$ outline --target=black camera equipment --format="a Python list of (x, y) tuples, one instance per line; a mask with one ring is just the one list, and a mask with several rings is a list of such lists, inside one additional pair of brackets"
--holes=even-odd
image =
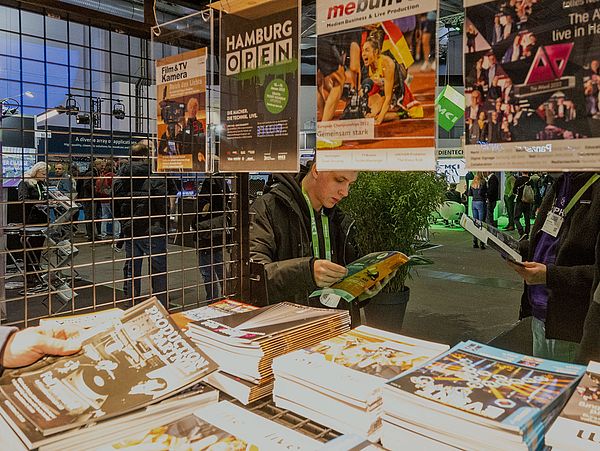
[(343, 119), (357, 119), (364, 118), (370, 111), (368, 104), (369, 94), (374, 84), (373, 79), (367, 78), (362, 81), (360, 92), (352, 88), (350, 89), (349, 94), (350, 99), (341, 117)]

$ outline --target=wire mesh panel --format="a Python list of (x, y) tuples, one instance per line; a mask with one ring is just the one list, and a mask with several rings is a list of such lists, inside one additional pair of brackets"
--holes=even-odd
[[(240, 202), (236, 176), (219, 174), (167, 172), (153, 173), (151, 155), (155, 145), (156, 113), (155, 87), (152, 80), (154, 59), (176, 54), (210, 43), (210, 28), (178, 40), (151, 41), (103, 29), (0, 5), (0, 89), (2, 145), (1, 162), (0, 308), (3, 324), (30, 325), (47, 316), (90, 311), (114, 306), (124, 308), (151, 295), (157, 295), (172, 310), (191, 308), (236, 292), (238, 251), (237, 212)], [(214, 153), (215, 139), (209, 143)]]

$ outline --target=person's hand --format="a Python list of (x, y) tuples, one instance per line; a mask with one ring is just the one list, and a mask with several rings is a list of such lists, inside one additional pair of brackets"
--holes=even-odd
[(54, 328), (38, 326), (40, 327), (32, 327), (21, 330), (11, 335), (6, 344), (2, 360), (2, 366), (6, 368), (15, 368), (30, 365), (46, 355), (53, 355), (58, 356), (74, 354), (81, 349), (81, 342), (77, 337), (80, 329)]
[(362, 294), (358, 296), (357, 301), (362, 302), (373, 297), (379, 293), (389, 282), (391, 280), (396, 276), (397, 270), (396, 270), (390, 274), (380, 281), (375, 284), (374, 286), (369, 289), (365, 290)]
[(547, 269), (546, 265), (540, 263), (534, 262), (523, 262), (523, 266), (508, 261), (509, 266), (510, 266), (523, 278), (527, 285), (545, 285), (547, 282), (546, 273), (547, 275)]
[(321, 288), (328, 287), (345, 277), (347, 273), (347, 269), (344, 267), (324, 259), (316, 259), (313, 264), (313, 272), (316, 285)]

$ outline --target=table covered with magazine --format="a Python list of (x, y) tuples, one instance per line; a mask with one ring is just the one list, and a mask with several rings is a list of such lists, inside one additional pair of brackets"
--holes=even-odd
[[(112, 309), (87, 315), (45, 319), (44, 324), (74, 324), (81, 328), (82, 350), (73, 356), (46, 358), (29, 367), (5, 372), (0, 382), (0, 449), (13, 450), (210, 450), (306, 450), (507, 449), (540, 450), (549, 445), (558, 450), (597, 449), (600, 425), (600, 363), (590, 362), (588, 368), (514, 353), (472, 341), (450, 346), (363, 326), (350, 330), (348, 312), (282, 303), (260, 308), (231, 299), (169, 315), (154, 297), (126, 311)], [(263, 406), (270, 406), (279, 413), (270, 415)], [(295, 424), (283, 418), (296, 417)]]

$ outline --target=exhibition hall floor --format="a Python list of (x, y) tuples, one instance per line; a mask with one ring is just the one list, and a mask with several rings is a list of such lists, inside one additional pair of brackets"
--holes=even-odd
[(521, 347), (528, 348), (528, 331), (525, 324), (515, 327), (518, 320), (520, 300), (523, 288), (522, 280), (495, 251), (488, 248), (484, 250), (472, 248), (472, 235), (460, 228), (448, 228), (441, 226), (434, 226), (430, 231), (430, 242), (443, 246), (426, 251), (425, 255), (434, 260), (434, 264), (420, 268), (407, 283), (411, 292), (402, 332), (408, 335), (446, 343), (452, 345), (462, 340), (472, 339), (483, 342), (488, 342), (503, 334), (502, 341), (515, 350)]

